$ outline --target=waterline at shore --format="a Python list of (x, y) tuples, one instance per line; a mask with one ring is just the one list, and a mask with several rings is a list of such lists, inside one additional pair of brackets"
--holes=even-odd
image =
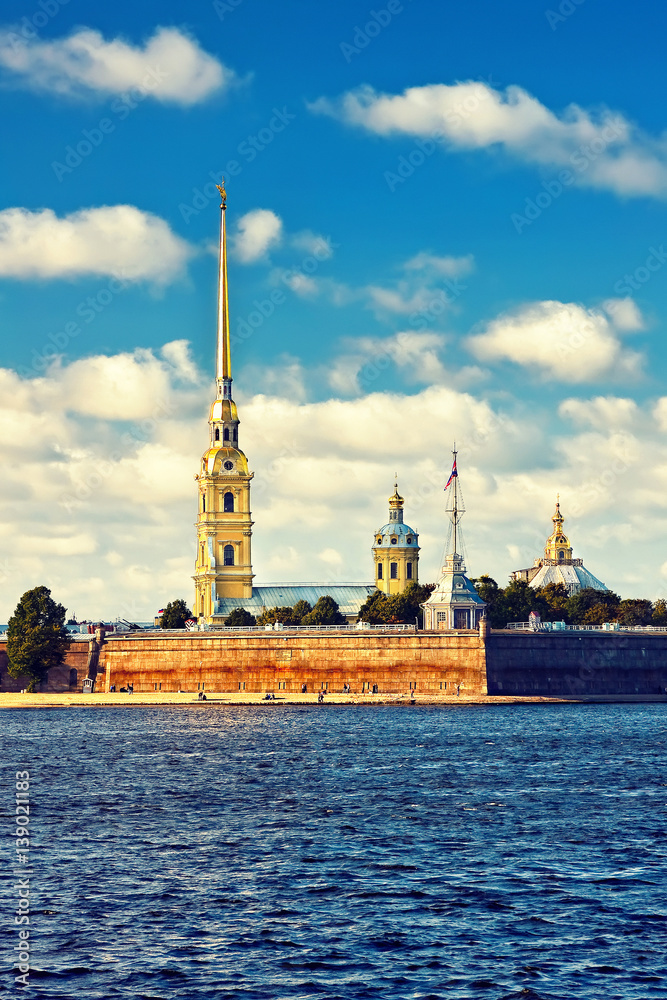
[[(197, 692), (164, 693), (160, 692), (142, 692), (131, 694), (117, 692), (85, 694), (71, 692), (57, 693), (20, 693), (0, 692), (0, 709), (68, 707), (108, 707), (199, 705), (205, 708), (210, 705), (263, 705), (270, 709), (282, 705), (312, 705), (318, 708), (318, 694), (283, 693), (267, 701), (263, 693), (233, 692), (206, 692), (206, 701), (199, 701)], [(665, 697), (623, 696), (577, 699), (572, 697), (504, 696), (466, 695), (462, 691), (460, 696), (417, 695), (413, 704), (468, 704), (501, 704), (560, 703), (578, 701), (638, 702), (667, 700)], [(326, 693), (323, 704), (350, 705), (392, 704), (411, 706), (410, 695), (384, 694), (358, 694)]]

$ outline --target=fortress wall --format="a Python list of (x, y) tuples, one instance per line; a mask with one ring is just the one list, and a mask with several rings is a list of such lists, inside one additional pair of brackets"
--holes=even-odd
[[(49, 672), (48, 681), (38, 689), (43, 692), (62, 692), (78, 690), (82, 691), (82, 681), (87, 675), (87, 669), (89, 650), (89, 643), (79, 642), (71, 645), (65, 663)], [(0, 692), (19, 692), (28, 687), (28, 680), (24, 678), (13, 679), (8, 672), (8, 659), (6, 651), (6, 641), (0, 639)], [(73, 668), (77, 672), (76, 685), (70, 687), (70, 673)]]
[[(132, 682), (136, 691), (238, 692), (239, 688), (252, 693), (276, 692), (299, 693), (304, 682), (311, 693), (326, 685), (332, 693), (349, 683), (354, 694), (377, 683), (380, 693), (408, 693), (412, 683), (420, 695), (455, 695), (457, 683), (464, 694), (573, 697), (628, 695), (664, 696), (667, 691), (667, 634), (571, 632), (561, 634), (493, 632), (484, 639), (475, 632), (451, 633), (370, 632), (342, 631), (313, 632), (284, 630), (275, 632), (196, 633), (154, 633), (145, 638), (129, 636), (107, 639), (101, 647), (95, 690), (106, 691), (113, 682), (118, 690)], [(73, 643), (63, 665), (51, 672), (42, 692), (70, 691), (70, 669), (77, 670), (77, 691), (88, 672), (89, 643)], [(0, 640), (0, 691), (19, 691), (28, 685), (24, 679), (13, 680), (7, 673), (6, 643)]]
[(304, 683), (310, 693), (328, 685), (328, 691), (340, 691), (347, 682), (353, 692), (360, 692), (363, 685), (377, 685), (381, 693), (407, 693), (412, 684), (420, 694), (455, 694), (458, 683), (467, 694), (485, 694), (484, 646), (477, 633), (400, 633), (333, 631), (327, 633), (286, 631), (228, 634), (194, 633), (138, 638), (116, 638), (105, 641), (100, 656), (98, 691), (104, 674), (106, 678), (106, 691), (112, 683), (117, 689), (132, 682), (135, 691), (200, 691), (233, 692), (241, 689), (250, 692), (300, 692)]
[(487, 642), (487, 673), (488, 693), (499, 695), (536, 695), (580, 697), (603, 695), (658, 695), (667, 693), (667, 634), (633, 633), (568, 632), (563, 634), (492, 632)]

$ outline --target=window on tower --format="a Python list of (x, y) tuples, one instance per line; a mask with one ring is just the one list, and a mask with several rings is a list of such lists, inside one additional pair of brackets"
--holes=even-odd
[(230, 512), (234, 512), (234, 496), (232, 492), (229, 491), (224, 494), (223, 501), (223, 511), (226, 513)]
[(378, 563), (377, 568), (377, 578), (382, 580), (383, 576), (383, 568), (381, 563)]
[(215, 431), (214, 437), (215, 441), (219, 441), (220, 437), (220, 433), (219, 428), (216, 428)]
[(408, 562), (406, 568), (406, 577), (409, 581), (410, 580), (412, 579), (412, 563)]
[(398, 579), (398, 565), (395, 561), (390, 564), (390, 575), (391, 579)]
[(224, 440), (225, 442), (229, 442), (229, 429), (225, 427), (224, 430)]
[(231, 545), (226, 545), (224, 548), (223, 557), (225, 566), (234, 566), (234, 547)]
[(206, 512), (206, 499), (205, 495), (202, 495), (202, 511), (205, 512)]

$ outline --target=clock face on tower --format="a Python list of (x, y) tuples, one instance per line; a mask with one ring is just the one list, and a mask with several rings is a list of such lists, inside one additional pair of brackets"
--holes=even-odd
[(232, 471), (234, 467), (234, 463), (230, 461), (225, 461), (223, 466), (226, 471)]

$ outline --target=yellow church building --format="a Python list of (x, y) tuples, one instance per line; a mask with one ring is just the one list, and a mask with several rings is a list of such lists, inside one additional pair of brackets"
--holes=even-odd
[(419, 553), (418, 534), (412, 528), (405, 524), (403, 512), (404, 500), (399, 494), (396, 481), (393, 494), (389, 498), (389, 521), (376, 532), (372, 551), (375, 570), (375, 582), (378, 589), (388, 595), (395, 595), (403, 592), (409, 583), (418, 583), (418, 567)]
[(389, 523), (376, 532), (373, 548), (375, 583), (321, 583), (253, 585), (252, 552), (251, 484), (254, 474), (249, 471), (248, 461), (239, 444), (239, 416), (232, 394), (232, 374), (228, 296), (226, 222), (227, 199), (224, 183), (218, 187), (221, 197), (219, 247), (215, 395), (209, 414), (209, 440), (196, 479), (198, 489), (197, 546), (194, 580), (195, 585), (194, 616), (202, 623), (222, 625), (226, 617), (236, 608), (242, 608), (257, 616), (267, 608), (292, 606), (303, 599), (313, 606), (321, 596), (331, 596), (349, 621), (354, 621), (360, 607), (378, 587), (388, 594), (401, 593), (410, 582), (418, 582), (418, 534), (403, 522), (403, 501), (396, 489), (390, 500)]

